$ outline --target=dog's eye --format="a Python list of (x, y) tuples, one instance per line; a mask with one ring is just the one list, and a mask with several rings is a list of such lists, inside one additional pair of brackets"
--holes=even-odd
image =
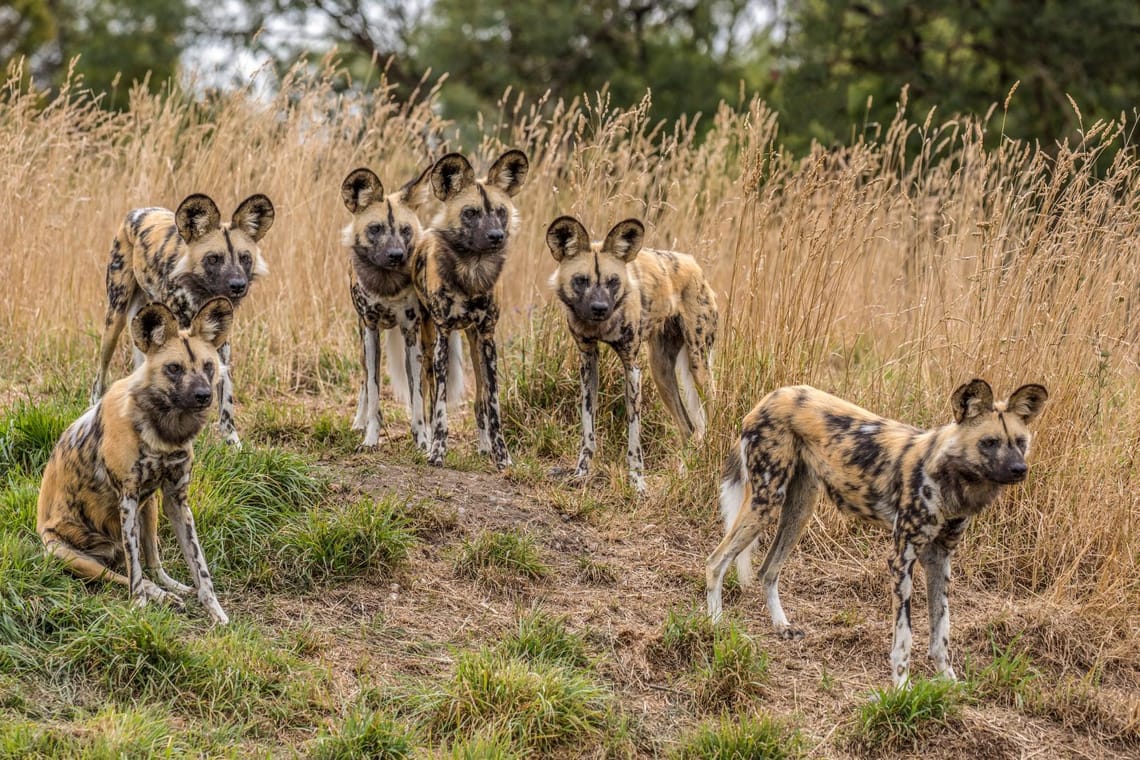
[(203, 370), (207, 376), (207, 377), (212, 379), (214, 372), (215, 367), (213, 362), (208, 361), (203, 364)]
[(465, 207), (461, 213), (461, 217), (464, 222), (469, 224), (474, 222), (479, 215), (479, 210), (473, 207)]
[(1018, 436), (1015, 440), (1015, 444), (1018, 449), (1023, 452), (1025, 451), (1027, 446), (1028, 442), (1027, 438), (1023, 436)]
[(500, 206), (496, 208), (496, 214), (501, 221), (505, 222), (508, 216), (507, 210), (505, 206)]
[(400, 229), (400, 233), (402, 237), (406, 240), (410, 240), (412, 235), (412, 229), (410, 225), (403, 225)]
[(252, 258), (251, 254), (247, 253), (242, 253), (239, 258), (241, 263), (243, 267), (248, 268), (252, 265)]
[(164, 371), (169, 377), (174, 378), (181, 377), (184, 372), (183, 366), (174, 362), (165, 364)]
[(383, 226), (379, 223), (369, 223), (366, 228), (366, 233), (369, 237), (374, 238), (379, 236), (383, 230)]
[(219, 266), (222, 260), (222, 255), (218, 253), (211, 253), (204, 257), (203, 262), (206, 266), (213, 267)]
[(620, 284), (620, 279), (616, 276), (611, 276), (607, 279), (606, 284), (610, 290), (615, 291), (619, 288)]
[(991, 450), (998, 446), (1001, 440), (995, 437), (984, 437), (979, 442), (979, 446), (983, 449)]
[(572, 276), (571, 285), (577, 290), (584, 290), (589, 284), (589, 278), (585, 275), (580, 274)]

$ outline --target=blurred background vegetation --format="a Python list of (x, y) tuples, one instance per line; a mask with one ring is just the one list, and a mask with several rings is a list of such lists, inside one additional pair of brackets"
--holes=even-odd
[(27, 57), (26, 71), (37, 86), (49, 88), (66, 80), (72, 62), (91, 91), (107, 93), (100, 102), (105, 109), (124, 109), (130, 84), (144, 80), (153, 91), (171, 85), (196, 93), (242, 85), (256, 74), (270, 91), (292, 65), (335, 53), (357, 77), (344, 87), (380, 87), (373, 62), (387, 70), (383, 82), (405, 95), (448, 74), (438, 97), (445, 117), (467, 125), (498, 111), (505, 92), (553, 103), (608, 88), (613, 106), (628, 107), (652, 92), (652, 117), (670, 122), (684, 115), (712, 114), (721, 100), (737, 107), (757, 93), (781, 114), (782, 144), (800, 152), (812, 142), (849, 144), (891, 122), (903, 87), (912, 113), (920, 119), (937, 106), (936, 123), (963, 112), (984, 115), (996, 107), (1003, 121), (993, 133), (1051, 143), (1074, 138), (1099, 118), (1131, 117), (1140, 100), (1140, 4), (1134, 0), (680, 0), (132, 0), (10, 0), (0, 8), (0, 62)]

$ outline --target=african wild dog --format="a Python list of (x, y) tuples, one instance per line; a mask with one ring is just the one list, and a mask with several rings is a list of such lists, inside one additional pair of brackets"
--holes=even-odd
[[(955, 678), (949, 659), (948, 592), (951, 556), (970, 520), (996, 498), (1002, 486), (1024, 481), (1028, 468), (1025, 460), (1031, 437), (1027, 426), (1038, 416), (1048, 396), (1045, 387), (1034, 384), (1020, 386), (1007, 401), (995, 402), (989, 384), (976, 378), (958, 388), (950, 398), (956, 421), (927, 431), (878, 416), (848, 402), (807, 386), (787, 387), (771, 392), (745, 417), (741, 436), (726, 462), (720, 492), (720, 506), (728, 534), (709, 557), (706, 572), (708, 612), (715, 621), (721, 615), (721, 587), (727, 567), (735, 557), (741, 584), (751, 582), (750, 552), (768, 516), (778, 511), (778, 528), (760, 571), (773, 627), (785, 638), (802, 638), (802, 632), (791, 627), (779, 602), (778, 573), (811, 515), (820, 484), (840, 510), (893, 530), (893, 547), (888, 563), (894, 591), (894, 637), (891, 660), (895, 686), (907, 683), (911, 642), (910, 604), (913, 562), (920, 559), (926, 572), (930, 626), (930, 655), (939, 673)], [(743, 508), (749, 489), (752, 503)]]
[[(190, 570), (197, 596), (215, 622), (229, 622), (217, 599), (187, 501), (193, 455), (193, 441), (206, 422), (214, 396), (214, 385), (221, 370), (218, 349), (227, 342), (234, 309), (225, 297), (208, 300), (182, 331), (173, 312), (162, 304), (147, 304), (132, 318), (132, 340), (145, 359), (132, 374), (112, 384), (109, 391), (64, 432), (46, 465), (38, 503), (37, 530), (48, 554), (59, 558), (77, 575), (88, 580), (108, 579), (127, 586), (136, 605), (155, 600), (181, 605), (179, 596), (193, 590), (169, 577), (162, 568), (158, 548), (158, 490), (162, 490), (162, 504)], [(143, 576), (144, 567), (149, 568), (158, 585)]]
[(452, 331), (466, 331), (476, 379), (475, 417), (479, 452), (491, 454), (499, 470), (512, 464), (502, 434), (499, 406), (495, 330), (500, 310), (495, 288), (507, 257), (508, 246), (520, 223), (512, 199), (524, 185), (529, 167), (526, 155), (517, 149), (503, 153), (492, 165), (485, 179), (477, 180), (469, 160), (457, 153), (446, 154), (435, 163), (430, 174), (430, 187), (437, 205), (414, 256), (413, 273), (415, 288), (430, 317), (424, 324), (424, 346), (432, 346), (432, 359), (426, 366), (432, 413), (430, 464), (442, 466), (446, 452), (448, 433), (447, 406), (449, 379), (449, 344)]
[[(100, 399), (109, 381), (109, 366), (123, 328), (147, 302), (161, 302), (171, 310), (182, 328), (188, 327), (193, 316), (208, 299), (225, 296), (236, 307), (246, 295), (252, 282), (269, 272), (257, 244), (272, 226), (276, 214), (270, 200), (262, 194), (252, 195), (237, 206), (230, 223), (222, 224), (218, 206), (206, 195), (196, 194), (186, 197), (175, 212), (162, 208), (141, 208), (130, 211), (113, 241), (106, 277), (108, 306), (102, 338), (99, 370), (92, 387), (91, 403)], [(227, 443), (241, 444), (234, 425), (230, 346), (227, 342), (219, 351), (220, 360), (218, 396), (221, 434)], [(134, 363), (136, 368), (142, 363), (143, 356), (135, 350)]]
[(397, 398), (407, 400), (412, 436), (419, 447), (426, 452), (430, 441), (424, 417), (421, 328), (425, 315), (412, 283), (411, 257), (422, 234), (422, 227), (410, 203), (420, 184), (426, 182), (429, 170), (400, 190), (385, 196), (380, 179), (368, 168), (359, 168), (348, 174), (341, 187), (342, 198), (354, 219), (343, 231), (343, 244), (350, 254), (351, 264), (350, 287), (352, 301), (359, 318), (364, 373), (353, 429), (364, 430), (363, 447), (376, 447), (383, 424), (379, 407), (380, 369), (380, 330), (389, 331), (389, 336), (398, 336), (397, 345), (389, 341), (388, 352), (389, 372)]
[(684, 438), (704, 436), (706, 422), (699, 391), (710, 387), (712, 352), (718, 317), (715, 295), (694, 258), (687, 254), (641, 248), (645, 227), (633, 218), (615, 224), (602, 243), (592, 243), (585, 227), (574, 217), (562, 216), (549, 225), (546, 241), (558, 265), (549, 282), (564, 306), (571, 334), (581, 353), (581, 409), (583, 436), (575, 477), (585, 477), (596, 448), (594, 417), (597, 400), (598, 372), (598, 341), (609, 344), (619, 356), (625, 371), (625, 393), (628, 418), (627, 459), (631, 480), (638, 491), (644, 493), (643, 460), (640, 442), (641, 382), (637, 357), (642, 341), (648, 342), (651, 372), (666, 407), (677, 423)]

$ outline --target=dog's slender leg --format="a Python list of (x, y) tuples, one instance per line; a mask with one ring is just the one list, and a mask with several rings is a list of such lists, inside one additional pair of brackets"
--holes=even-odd
[(153, 495), (141, 507), (141, 544), (144, 567), (149, 570), (160, 586), (169, 591), (179, 594), (184, 594), (190, 592), (192, 588), (173, 579), (165, 571), (162, 565), (160, 553), (158, 549), (158, 509), (157, 496)]
[(364, 324), (362, 319), (358, 319), (358, 333), (361, 349), (360, 357), (364, 375), (361, 381), (357, 407), (351, 429), (359, 431), (364, 431), (366, 427), (367, 393), (368, 376), (367, 361), (365, 353), (365, 343)]
[(930, 633), (929, 654), (933, 661), (937, 672), (953, 680), (957, 678), (950, 662), (949, 644), (950, 628), (949, 605), (948, 599), (951, 574), (951, 558), (968, 522), (967, 518), (957, 518), (947, 522), (940, 535), (925, 548), (920, 556), (926, 574), (928, 611), (930, 623)]
[(497, 469), (501, 470), (512, 465), (512, 460), (507, 450), (502, 429), (497, 380), (497, 349), (494, 334), (494, 324), (481, 328), (479, 339), (481, 359), (484, 365), (487, 432), (490, 438), (492, 456), (495, 462)]
[(625, 370), (625, 397), (628, 419), (627, 460), (631, 482), (638, 494), (646, 494), (646, 485), (643, 474), (644, 468), (643, 454), (640, 441), (641, 419), (641, 372), (636, 362), (636, 351), (632, 351), (628, 357), (622, 356)]
[(380, 363), (379, 348), (379, 333), (376, 325), (364, 324), (363, 336), (366, 392), (365, 425), (365, 434), (362, 445), (366, 448), (372, 448), (378, 444), (380, 430), (383, 424), (379, 406)]
[(448, 378), (449, 340), (450, 332), (441, 327), (435, 331), (432, 361), (435, 389), (435, 396), (433, 404), (432, 439), (428, 462), (434, 466), (443, 466), (446, 451), (448, 434), (448, 424), (446, 404), (446, 389)]
[(91, 390), (90, 403), (94, 404), (101, 398), (109, 382), (109, 366), (118, 343), (119, 337), (126, 323), (125, 304), (122, 311), (112, 306), (108, 310), (100, 348), (100, 361), (98, 371)]
[(120, 335), (128, 320), (127, 313), (129, 307), (137, 298), (139, 289), (129, 258), (129, 250), (132, 244), (129, 237), (129, 232), (124, 225), (113, 240), (106, 276), (108, 306), (100, 348), (100, 358), (98, 371), (92, 387), (90, 402), (93, 404), (101, 398), (109, 383), (109, 367), (118, 343)]
[(492, 444), (488, 428), (487, 415), (488, 402), (487, 397), (487, 381), (486, 366), (482, 359), (481, 337), (477, 328), (474, 326), (467, 328), (466, 333), (470, 354), (472, 358), (476, 386), (475, 390), (474, 411), (477, 440), (477, 451), (481, 454), (491, 455), (492, 451)]
[(595, 417), (597, 405), (598, 377), (598, 351), (596, 342), (581, 342), (580, 347), (581, 352), (580, 359), (582, 441), (578, 463), (574, 474), (574, 478), (586, 478), (591, 461), (596, 451)]
[(195, 522), (187, 501), (187, 494), (191, 471), (189, 464), (180, 478), (175, 482), (169, 482), (163, 485), (163, 509), (172, 526), (183, 555), (189, 567), (194, 585), (197, 589), (197, 597), (212, 618), (219, 624), (228, 624), (228, 617), (222, 608), (216, 596), (209, 571), (196, 532)]
[(130, 581), (126, 576), (111, 569), (98, 559), (84, 552), (78, 550), (58, 539), (48, 540), (44, 547), (45, 555), (54, 557), (62, 561), (70, 572), (82, 579), (110, 581), (128, 588), (130, 587)]
[[(768, 488), (775, 490), (772, 506), (781, 504), (775, 536), (760, 569), (760, 579), (765, 591), (767, 604), (773, 628), (785, 639), (798, 639), (804, 637), (804, 632), (791, 626), (781, 604), (778, 587), (780, 571), (798, 540), (813, 511), (815, 495), (814, 484), (802, 469), (797, 470), (790, 464), (781, 469), (774, 466), (765, 477), (769, 482)], [(759, 488), (755, 482), (752, 487)]]
[(888, 562), (893, 586), (894, 632), (891, 659), (893, 683), (897, 687), (905, 687), (909, 680), (909, 661), (912, 642), (912, 632), (910, 610), (911, 597), (913, 589), (913, 568), (918, 552), (912, 537), (896, 526), (893, 553)]
[(231, 346), (228, 341), (218, 349), (220, 365), (219, 402), (219, 429), (225, 443), (240, 448), (241, 444), (234, 421)]
[(133, 603), (140, 607), (151, 601), (164, 601), (171, 596), (145, 577), (142, 566), (140, 540), (140, 508), (137, 491), (125, 488), (121, 497), (119, 507), (129, 592)]
[(411, 431), (417, 445), (422, 451), (427, 451), (431, 445), (424, 413), (423, 382), (422, 374), (423, 356), (420, 334), (420, 323), (416, 320), (400, 325), (405, 344), (406, 368), (409, 385), (409, 397), (411, 401)]
[(755, 541), (761, 532), (763, 521), (762, 516), (770, 509), (763, 496), (759, 502), (754, 494), (752, 504), (739, 512), (736, 519), (724, 538), (709, 557), (706, 566), (706, 598), (709, 616), (716, 623), (722, 616), (722, 590), (724, 577), (729, 566), (739, 553)]

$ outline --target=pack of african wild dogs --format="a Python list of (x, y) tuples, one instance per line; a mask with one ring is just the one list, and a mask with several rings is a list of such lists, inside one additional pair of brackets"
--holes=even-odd
[[(120, 582), (139, 606), (153, 600), (178, 605), (192, 592), (217, 624), (228, 623), (202, 552), (187, 495), (192, 473), (193, 443), (217, 404), (221, 437), (236, 448), (241, 445), (234, 417), (229, 334), (239, 305), (268, 270), (260, 245), (276, 219), (271, 199), (257, 193), (238, 204), (227, 223), (212, 198), (194, 193), (177, 207), (130, 210), (114, 236), (106, 273), (107, 312), (90, 408), (63, 433), (45, 469), (36, 523), (46, 551), (80, 577)], [(984, 380), (974, 379), (952, 391), (949, 423), (926, 430), (884, 417), (804, 384), (772, 390), (746, 415), (723, 468), (719, 500), (726, 533), (705, 566), (708, 614), (718, 621), (725, 573), (734, 560), (743, 586), (752, 583), (751, 551), (771, 516), (777, 528), (758, 572), (773, 626), (785, 638), (803, 637), (781, 608), (779, 574), (815, 507), (820, 489), (839, 510), (885, 527), (892, 539), (888, 563), (894, 597), (894, 633), (890, 659), (895, 685), (907, 683), (911, 642), (910, 601), (915, 560), (925, 567), (930, 625), (930, 655), (938, 673), (954, 678), (949, 653), (948, 592), (951, 556), (971, 520), (1008, 486), (1026, 478), (1032, 424), (1048, 398), (1044, 386), (1027, 383), (1001, 401)], [(379, 405), (383, 342), (391, 388), (407, 410), (411, 436), (433, 466), (444, 466), (449, 437), (448, 410), (464, 398), (464, 336), (475, 382), (474, 417), (479, 449), (501, 470), (511, 466), (500, 415), (496, 331), (500, 311), (496, 288), (508, 256), (533, 254), (511, 249), (521, 221), (513, 199), (526, 189), (529, 165), (525, 153), (510, 149), (491, 162), (482, 179), (466, 156), (449, 152), (391, 193), (371, 168), (354, 168), (338, 188), (350, 218), (341, 235), (351, 301), (358, 316), (363, 374), (352, 428), (361, 431), (363, 447), (376, 447), (383, 424)], [(573, 479), (587, 478), (595, 449), (599, 343), (609, 344), (624, 366), (628, 477), (639, 494), (646, 490), (640, 433), (642, 344), (658, 394), (685, 440), (698, 440), (706, 433), (705, 401), (714, 402), (713, 359), (718, 319), (716, 296), (692, 254), (643, 246), (646, 230), (638, 219), (619, 221), (599, 241), (581, 219), (563, 215), (550, 222), (545, 239), (555, 265), (549, 284), (564, 309), (569, 335), (580, 351), (581, 446)], [(185, 586), (163, 571), (158, 548), (159, 495), (193, 581)], [(109, 366), (126, 325), (134, 348), (134, 372), (109, 385)]]

